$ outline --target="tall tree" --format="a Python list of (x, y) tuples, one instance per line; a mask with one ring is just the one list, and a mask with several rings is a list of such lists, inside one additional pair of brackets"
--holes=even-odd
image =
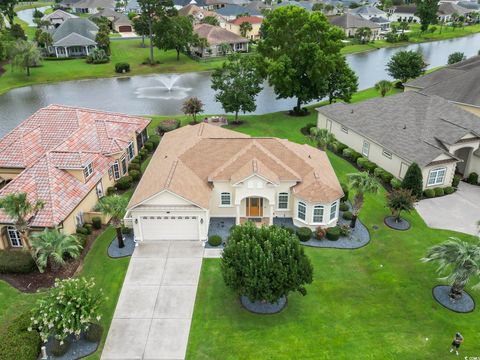
[(15, 44), (12, 51), (11, 58), (11, 63), (13, 67), (16, 67), (26, 71), (28, 76), (30, 76), (30, 68), (37, 66), (40, 64), (42, 56), (36, 44), (28, 41), (19, 40)]
[(345, 58), (343, 56), (339, 56), (334, 60), (335, 66), (334, 70), (330, 74), (327, 80), (327, 91), (330, 105), (334, 100), (338, 99), (342, 100), (346, 102), (350, 102), (352, 95), (357, 91), (358, 87), (358, 78), (355, 73), (348, 65)]
[(170, 18), (166, 17), (161, 21), (155, 24), (154, 29), (154, 44), (160, 49), (167, 50), (174, 49), (177, 54), (177, 62), (180, 57), (180, 53), (189, 53), (192, 46), (199, 45), (201, 41), (198, 35), (194, 32), (191, 20), (185, 16), (175, 16)]
[(32, 202), (29, 201), (26, 193), (19, 193), (17, 194), (11, 193), (0, 199), (0, 209), (11, 219), (14, 226), (19, 233), (23, 244), (29, 247), (29, 242), (28, 240), (31, 227), (31, 223), (38, 212), (42, 209), (44, 205), (43, 201), (39, 200)]
[(258, 51), (261, 56), (260, 65), (263, 73), (279, 98), (288, 98), (293, 97), (297, 99), (297, 104), (294, 112), (301, 113), (301, 105), (307, 102), (325, 97), (328, 93), (328, 81), (335, 68), (335, 61), (340, 56), (340, 50), (343, 45), (341, 41), (344, 37), (344, 32), (340, 29), (330, 25), (326, 18), (321, 12), (315, 11), (310, 13), (298, 6), (284, 6), (276, 9), (267, 14), (262, 25), (262, 33), (263, 39), (259, 42)]
[(405, 189), (398, 189), (394, 190), (387, 194), (387, 206), (391, 210), (392, 214), (395, 218), (395, 221), (398, 222), (401, 220), (401, 212), (404, 211), (411, 212), (414, 208), (415, 198), (412, 194), (411, 190)]
[(370, 40), (372, 36), (372, 30), (368, 27), (361, 27), (357, 29), (355, 33), (355, 38), (357, 38), (360, 42), (360, 43), (364, 44), (370, 41)]
[(249, 22), (245, 21), (241, 23), (239, 27), (240, 33), (242, 37), (246, 37), (247, 33), (253, 29), (252, 24)]
[(218, 18), (214, 16), (212, 16), (208, 15), (210, 16), (205, 16), (200, 22), (203, 24), (207, 24), (215, 26), (220, 26), (220, 24)]
[(103, 31), (98, 31), (95, 40), (99, 48), (105, 51), (105, 52), (108, 56), (110, 53), (110, 41), (109, 32)]
[(196, 123), (196, 116), (203, 111), (203, 103), (199, 98), (195, 97), (190, 97), (192, 98), (189, 98), (183, 103), (182, 110), (184, 114), (193, 116), (192, 117), (193, 123)]
[(255, 65), (257, 60), (250, 56), (241, 56), (237, 54), (233, 54), (228, 57), (227, 61), (223, 63), (222, 67), (214, 71), (212, 78), (212, 89), (216, 91), (215, 99), (221, 103), (223, 108), (227, 112), (232, 112), (236, 115), (234, 122), (238, 122), (238, 113), (241, 111), (245, 113), (255, 111), (256, 107), (255, 98), (262, 89), (261, 83), (262, 79), (261, 75)]
[(392, 86), (392, 84), (390, 81), (386, 80), (381, 80), (375, 84), (375, 89), (380, 92), (381, 96), (384, 97), (385, 97), (387, 93), (391, 90)]
[(420, 18), (421, 26), (421, 32), (425, 32), (430, 24), (435, 24), (437, 20), (437, 14), (439, 5), (437, 0), (416, 0), (416, 15)]
[(421, 53), (413, 51), (401, 51), (393, 55), (386, 68), (389, 75), (395, 79), (399, 80), (404, 83), (411, 79), (415, 78), (423, 74), (427, 65), (424, 61)]
[(10, 25), (11, 26), (13, 25), (15, 16), (16, 16), (15, 7), (18, 3), (18, 0), (1, 0), (0, 3), (0, 14), (6, 17), (7, 18)]
[(135, 33), (141, 36), (142, 36), (142, 47), (145, 47), (145, 36), (149, 36), (149, 25), (148, 18), (144, 16), (135, 16), (132, 21), (132, 23)]
[[(431, 247), (422, 261), (427, 262), (434, 262), (438, 263), (438, 273), (447, 275), (441, 280), (446, 280), (451, 286), (449, 297), (453, 300), (457, 300), (461, 298), (464, 289), (472, 277), (480, 278), (480, 246), (478, 243), (470, 243), (451, 236), (447, 241), (441, 244)], [(480, 288), (480, 283), (478, 283), (474, 288)]]
[(364, 195), (368, 193), (377, 193), (380, 187), (378, 181), (367, 172), (362, 172), (360, 173), (355, 173), (347, 174), (349, 189), (355, 193), (354, 197), (353, 206), (353, 215), (350, 226), (351, 228), (355, 227), (357, 218), (364, 203)]
[(411, 191), (413, 196), (414, 196), (418, 199), (420, 199), (422, 195), (423, 189), (423, 177), (422, 172), (420, 168), (416, 163), (412, 163), (407, 170), (404, 178), (403, 178), (401, 187), (404, 189), (407, 189)]
[(126, 208), (128, 204), (128, 200), (126, 197), (118, 195), (113, 195), (104, 197), (99, 201), (98, 205), (100, 212), (106, 215), (111, 217), (111, 224), (115, 227), (117, 236), (118, 246), (119, 248), (123, 248), (125, 246), (122, 232), (121, 224)]

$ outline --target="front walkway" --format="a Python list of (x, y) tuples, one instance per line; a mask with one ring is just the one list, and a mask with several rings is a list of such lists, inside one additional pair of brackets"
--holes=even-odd
[(101, 359), (123, 359), (127, 360), (140, 359), (184, 359), (186, 351), (204, 249), (199, 241), (160, 241), (153, 243), (141, 243), (135, 250), (131, 259), (104, 348)]
[(458, 190), (453, 194), (441, 197), (421, 200), (416, 206), (416, 209), (429, 227), (443, 229), (452, 230), (474, 235), (478, 234), (476, 224), (480, 219), (480, 187), (468, 184), (464, 182), (460, 182)]

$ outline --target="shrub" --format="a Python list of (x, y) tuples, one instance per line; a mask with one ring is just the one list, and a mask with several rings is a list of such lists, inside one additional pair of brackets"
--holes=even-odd
[(401, 212), (404, 211), (409, 212), (414, 209), (415, 197), (412, 195), (411, 190), (405, 189), (398, 189), (394, 190), (387, 194), (386, 202), (386, 206), (391, 210), (393, 216), (395, 217), (396, 221), (400, 221), (401, 217)]
[(141, 158), (138, 156), (136, 156), (136, 157), (132, 159), (130, 163), (134, 163), (135, 164), (140, 165), (141, 161)]
[(342, 216), (343, 218), (343, 219), (347, 220), (351, 220), (353, 217), (353, 216), (352, 212), (348, 211), (345, 211)]
[(66, 340), (64, 341), (60, 341), (56, 339), (53, 339), (52, 343), (51, 352), (55, 357), (61, 357), (66, 354), (70, 347), (70, 342)]
[(382, 169), (382, 171), (380, 177), (382, 180), (383, 181), (388, 184), (389, 182), (391, 185), (391, 182), (393, 179), (394, 178), (392, 174)]
[(149, 140), (144, 143), (144, 147), (148, 152), (152, 152), (153, 148), (153, 143)]
[(419, 167), (416, 163), (412, 163), (409, 167), (402, 182), (402, 188), (406, 189), (411, 190), (413, 195), (417, 198), (420, 198), (422, 194), (423, 184), (423, 178), (422, 173)]
[(129, 227), (125, 227), (124, 225), (121, 226), (122, 234), (126, 235), (124, 234), (127, 234), (128, 235), (133, 233), (133, 229)]
[(141, 174), (140, 171), (136, 170), (132, 170), (129, 172), (130, 178), (131, 176), (132, 181), (137, 181), (141, 178)]
[(460, 175), (455, 175), (452, 182), (452, 186), (455, 188), (457, 188), (462, 178)]
[(31, 313), (27, 312), (13, 320), (9, 326), (0, 333), (0, 359), (5, 360), (37, 360), (40, 351), (41, 343), (41, 339), (38, 332), (34, 331), (28, 331)]
[(444, 190), (444, 194), (447, 195), (454, 193), (455, 191), (454, 187), (450, 186), (446, 187), (442, 190)]
[(35, 263), (33, 259), (31, 254), (27, 251), (19, 250), (0, 250), (0, 273), (18, 273), (22, 274), (29, 273), (34, 269)]
[(307, 293), (305, 285), (313, 282), (313, 268), (310, 260), (306, 255), (296, 236), (290, 234), (282, 228), (276, 226), (257, 228), (251, 221), (245, 224), (236, 226), (231, 230), (221, 261), (221, 269), (225, 284), (240, 296), (245, 296), (251, 301), (264, 301), (272, 303), (294, 291), (299, 291), (303, 296)]
[(160, 142), (160, 137), (157, 135), (152, 135), (149, 137), (149, 141), (153, 144), (153, 149), (156, 149), (158, 146)]
[(468, 175), (467, 182), (470, 184), (476, 185), (478, 182), (478, 174), (476, 172), (472, 172)]
[(390, 182), (390, 186), (391, 184), (392, 188), (396, 190), (396, 189), (400, 189), (402, 184), (402, 183), (399, 179), (395, 178), (391, 178), (393, 179)]
[(356, 163), (358, 159), (362, 157), (362, 155), (354, 150), (350, 148), (347, 148), (343, 150), (343, 156), (352, 161)]
[(331, 227), (327, 229), (326, 234), (327, 239), (334, 241), (338, 240), (340, 236), (340, 228), (337, 226), (333, 227)]
[(219, 246), (222, 242), (223, 240), (221, 236), (217, 235), (211, 235), (208, 240), (208, 243), (212, 246)]
[(341, 183), (341, 185), (344, 195), (341, 199), (342, 202), (344, 202), (348, 200), (349, 192), (349, 188), (347, 184), (343, 183)]
[(369, 173), (373, 173), (374, 171), (377, 167), (378, 166), (374, 163), (370, 161), (366, 161), (364, 165), (365, 171), (366, 169)]
[(101, 229), (102, 224), (102, 220), (101, 218), (96, 216), (97, 217), (92, 217), (92, 224), (93, 228), (99, 230), (97, 229)]
[(365, 167), (365, 165), (368, 161), (369, 160), (363, 157), (359, 157), (361, 158), (358, 158), (356, 163), (359, 168), (364, 169)]
[(83, 234), (76, 233), (75, 236), (76, 237), (78, 242), (81, 246), (83, 248), (84, 248), (87, 242), (87, 235)]
[(291, 235), (295, 234), (295, 230), (293, 228), (287, 227), (286, 227), (282, 225), (281, 228), (288, 232)]
[(130, 163), (128, 167), (128, 171), (131, 172), (133, 170), (140, 171), (140, 165), (137, 163)]
[(374, 170), (374, 176), (379, 177), (377, 178), (381, 178), (381, 173), (385, 171), (382, 168), (378, 167)]
[(148, 155), (148, 153), (146, 149), (141, 149), (139, 152), (140, 157), (141, 155), (142, 160), (146, 159)]
[(128, 63), (122, 62), (120, 63), (116, 63), (115, 66), (115, 72), (119, 73), (123, 73), (130, 72), (130, 64)]
[(86, 227), (82, 226), (77, 226), (76, 231), (77, 234), (89, 235), (89, 231)]
[(441, 196), (445, 195), (444, 194), (444, 192), (443, 188), (438, 187), (434, 189), (435, 195), (436, 197)]
[(298, 229), (297, 229), (296, 233), (300, 241), (305, 242), (311, 239), (312, 233), (311, 229), (307, 227), (302, 227)]
[(339, 230), (340, 236), (345, 237), (350, 235), (351, 229), (349, 225), (347, 224), (343, 224), (339, 226)]
[(130, 188), (132, 184), (132, 177), (127, 175), (121, 178), (117, 181), (116, 186), (119, 190), (126, 190)]
[(93, 229), (93, 228), (92, 224), (87, 223), (83, 226), (87, 229), (89, 236), (92, 233)]
[(363, 156), (359, 153), (353, 150), (352, 149), (351, 160), (354, 162), (356, 162), (358, 159), (359, 158)]
[(107, 188), (107, 193), (106, 191), (107, 196), (113, 195), (115, 193), (116, 189), (116, 188), (112, 186)]
[(341, 142), (335, 141), (331, 144), (331, 149), (335, 152), (341, 154), (342, 154), (345, 149), (349, 147)]
[(346, 148), (342, 151), (342, 155), (346, 158), (348, 159), (352, 159), (352, 156), (353, 150), (347, 147), (348, 148)]
[(326, 230), (320, 226), (315, 229), (315, 237), (317, 240), (321, 240), (325, 237), (326, 233)]
[(308, 123), (308, 124), (301, 128), (300, 130), (303, 135), (309, 136), (310, 134), (310, 129), (316, 127), (316, 124), (312, 123)]
[(103, 332), (103, 328), (100, 324), (96, 323), (91, 323), (85, 333), (85, 339), (90, 342), (98, 342), (101, 340)]
[(161, 135), (165, 133), (176, 129), (180, 127), (181, 124), (179, 119), (167, 119), (162, 121), (161, 121), (157, 128), (157, 133)]
[(341, 202), (340, 207), (339, 206), (340, 211), (344, 212), (349, 210), (349, 205), (345, 202)]
[(424, 196), (427, 198), (431, 198), (435, 197), (435, 190), (433, 189), (426, 189), (424, 192)]
[(105, 50), (101, 49), (94, 49), (86, 58), (86, 62), (89, 64), (102, 64), (107, 63), (109, 62), (109, 58)]

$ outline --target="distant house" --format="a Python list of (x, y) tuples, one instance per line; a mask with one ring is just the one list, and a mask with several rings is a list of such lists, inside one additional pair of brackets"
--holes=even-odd
[(73, 57), (83, 57), (89, 55), (90, 52), (97, 47), (96, 37), (99, 27), (88, 19), (80, 18), (71, 18), (73, 19), (68, 19), (55, 29), (51, 31), (53, 43), (48, 50), (50, 53), (58, 58)]
[(263, 18), (252, 16), (242, 16), (230, 21), (225, 24), (225, 29), (234, 33), (241, 36), (241, 27), (240, 29), (241, 24), (246, 22), (251, 24), (252, 30), (248, 31), (245, 37), (251, 40), (255, 40), (260, 39), (260, 31), (261, 25), (263, 21)]
[(68, 19), (71, 19), (78, 18), (78, 16), (69, 13), (60, 9), (58, 9), (47, 15), (43, 16), (42, 20), (47, 21), (48, 21), (55, 27), (57, 27)]
[(201, 8), (207, 8), (208, 6), (206, 2), (206, 0), (173, 0), (173, 1), (175, 8), (179, 9), (186, 6), (190, 4), (196, 5)]
[(378, 17), (387, 17), (387, 13), (381, 10), (376, 7), (369, 5), (366, 5), (351, 9), (348, 12), (354, 15), (357, 15), (365, 19), (370, 20), (371, 18)]
[(420, 18), (416, 15), (416, 5), (402, 5), (400, 6), (395, 6), (390, 9), (389, 10), (389, 18), (391, 21), (398, 22), (404, 21), (407, 22), (420, 22)]
[(263, 16), (260, 11), (250, 7), (235, 5), (227, 5), (223, 7), (216, 10), (216, 13), (222, 16), (228, 20), (233, 20), (240, 16)]
[(451, 20), (453, 14), (457, 14), (459, 16), (466, 16), (474, 11), (470, 9), (468, 9), (462, 6), (449, 2), (448, 3), (444, 2), (439, 4), (437, 15), (439, 20), (443, 21), (448, 22)]
[(340, 16), (330, 18), (330, 23), (343, 29), (344, 29), (346, 37), (353, 37), (356, 35), (358, 28), (367, 28), (371, 29), (372, 33), (371, 40), (375, 40), (380, 37), (381, 29), (380, 25), (369, 20), (367, 20), (357, 15), (347, 13)]
[(191, 3), (183, 7), (178, 11), (178, 15), (183, 16), (192, 17), (194, 24), (201, 23), (204, 18), (210, 16), (208, 17), (213, 17), (217, 19), (220, 25), (220, 26), (224, 27), (225, 23), (226, 23), (226, 19), (217, 13), (213, 11), (207, 10), (196, 5)]
[(248, 40), (227, 30), (220, 27), (207, 24), (198, 24), (194, 26), (195, 33), (201, 38), (207, 39), (207, 47), (195, 47), (191, 49), (194, 54), (202, 58), (209, 57), (225, 56), (226, 54), (233, 52), (248, 52)]
[(307, 1), (298, 1), (286, 0), (279, 3), (277, 3), (271, 6), (274, 8), (274, 9), (280, 7), (289, 6), (291, 5), (300, 7), (308, 11), (312, 11), (312, 10), (314, 3), (315, 2)]
[(387, 19), (383, 17), (373, 17), (368, 20), (374, 23), (379, 25), (381, 29), (381, 33), (385, 33), (390, 31), (390, 21)]
[(140, 5), (139, 5), (137, 0), (128, 0), (125, 8), (125, 12), (128, 14), (129, 13), (133, 13), (140, 14), (141, 12), (141, 10)]
[(229, 5), (242, 6), (249, 4), (249, 0), (205, 0), (206, 4), (208, 8), (212, 10), (217, 9), (219, 9)]
[(119, 13), (111, 9), (104, 9), (91, 16), (90, 19), (98, 18), (103, 17), (107, 18), (111, 23), (113, 30), (120, 33), (123, 32), (132, 32), (132, 24), (129, 18), (125, 14)]
[(66, 7), (72, 9), (76, 13), (81, 13), (94, 14), (98, 12), (102, 9), (115, 9), (115, 0), (63, 0), (60, 4), (61, 6)]

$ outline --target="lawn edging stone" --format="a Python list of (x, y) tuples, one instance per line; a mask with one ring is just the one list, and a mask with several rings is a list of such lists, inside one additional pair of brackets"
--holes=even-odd
[(462, 291), (462, 298), (454, 302), (451, 301), (449, 297), (450, 286), (442, 285), (437, 285), (432, 289), (432, 293), (433, 297), (439, 304), (448, 309), (455, 312), (460, 313), (469, 313), (475, 310), (475, 302), (473, 298), (470, 294), (465, 291)]
[(279, 313), (281, 311), (286, 307), (288, 302), (286, 296), (282, 296), (276, 303), (272, 303), (257, 301), (253, 302), (249, 300), (247, 296), (240, 296), (240, 302), (245, 309), (253, 313), (266, 315)]
[(397, 222), (395, 217), (393, 216), (388, 216), (384, 218), (384, 221), (385, 225), (392, 229), (401, 231), (405, 231), (410, 229), (410, 224), (406, 219), (402, 218)]

